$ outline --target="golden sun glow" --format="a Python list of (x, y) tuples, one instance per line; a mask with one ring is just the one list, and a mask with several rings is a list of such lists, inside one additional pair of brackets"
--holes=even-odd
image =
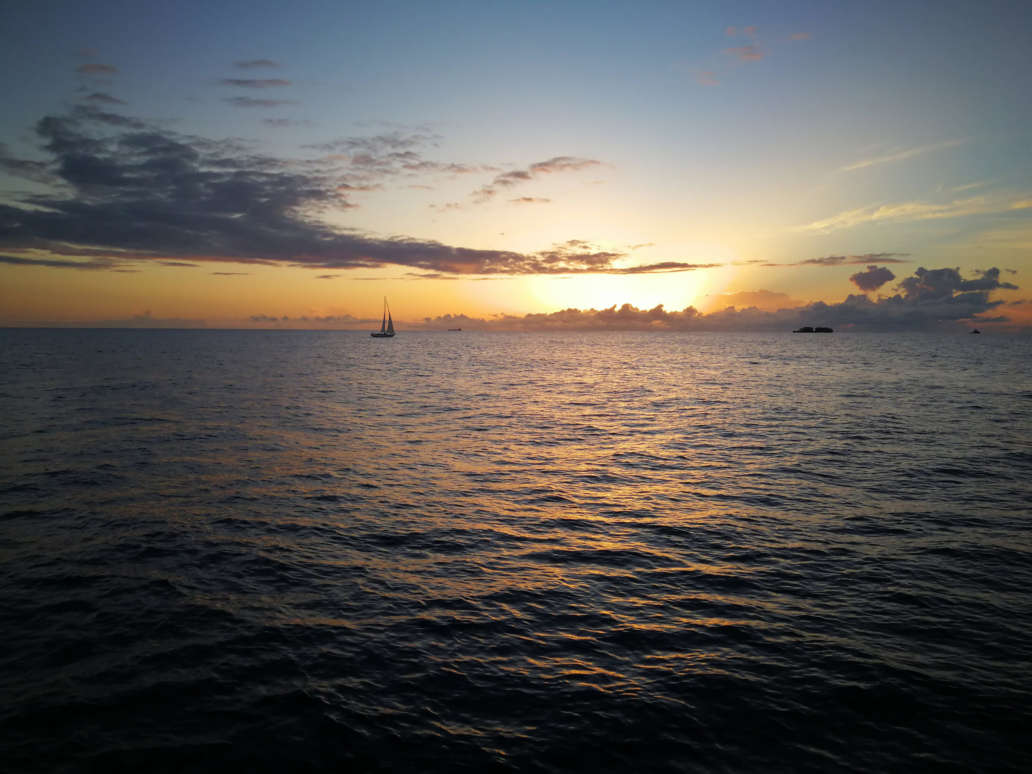
[(650, 309), (661, 304), (669, 310), (679, 310), (696, 304), (697, 300), (706, 294), (713, 279), (701, 271), (674, 274), (632, 275), (588, 275), (548, 278), (534, 278), (528, 282), (530, 295), (534, 306), (551, 311), (568, 308), (601, 309), (628, 303), (640, 309)]

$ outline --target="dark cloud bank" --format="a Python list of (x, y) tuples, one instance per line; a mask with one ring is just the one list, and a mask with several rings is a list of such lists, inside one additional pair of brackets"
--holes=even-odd
[[(389, 135), (336, 142), (332, 149), (349, 151), (360, 174), (354, 181), (324, 172), (333, 166), (325, 163), (314, 173), (311, 164), (255, 155), (237, 141), (217, 141), (177, 134), (126, 116), (82, 105), (67, 115), (43, 117), (35, 127), (48, 161), (27, 161), (4, 156), (1, 163), (9, 171), (38, 179), (45, 175), (57, 193), (23, 196), (20, 206), (0, 205), (0, 248), (9, 251), (38, 250), (73, 256), (88, 248), (94, 260), (78, 267), (46, 257), (46, 265), (101, 269), (118, 262), (155, 258), (286, 264), (322, 269), (372, 268), (393, 265), (429, 274), (488, 275), (663, 272), (688, 270), (716, 265), (666, 261), (634, 268), (617, 268), (612, 263), (626, 254), (565, 246), (534, 254), (465, 248), (411, 238), (378, 238), (340, 231), (320, 223), (314, 215), (320, 207), (347, 207), (349, 191), (371, 189), (377, 179), (430, 165), (409, 147), (414, 140)], [(584, 160), (558, 157), (534, 166), (534, 175), (582, 167)], [(32, 257), (21, 256), (19, 263), (33, 262)], [(437, 165), (447, 172), (456, 165)]]
[[(420, 277), (670, 273), (719, 266), (670, 260), (634, 267), (616, 266), (628, 253), (597, 250), (589, 243), (575, 239), (538, 253), (471, 249), (406, 237), (378, 238), (331, 228), (317, 219), (318, 209), (354, 206), (347, 197), (391, 177), (424, 171), (459, 174), (473, 169), (426, 160), (414, 149), (434, 138), (394, 134), (336, 141), (323, 149), (348, 155), (351, 166), (342, 174), (330, 164), (292, 162), (256, 154), (245, 144), (235, 140), (216, 141), (176, 133), (89, 103), (64, 115), (44, 117), (35, 127), (43, 159), (18, 159), (0, 145), (0, 166), (9, 173), (49, 185), (50, 194), (23, 194), (17, 204), (0, 204), (0, 263), (98, 271), (126, 271), (140, 261), (164, 261), (176, 265), (210, 261), (301, 266), (321, 270), (366, 269), (397, 265)], [(1016, 287), (1001, 281), (995, 267), (967, 280), (955, 269), (922, 269), (898, 283), (896, 295), (872, 300), (865, 295), (849, 296), (843, 303), (777, 311), (731, 310), (704, 315), (691, 308), (678, 312), (624, 307), (476, 321), (484, 327), (588, 329), (595, 328), (694, 330), (715, 329), (781, 329), (801, 324), (867, 328), (926, 327), (976, 318), (981, 322), (1003, 302), (990, 300), (991, 291)], [(488, 187), (492, 194), (544, 175), (569, 173), (599, 164), (595, 160), (558, 155), (520, 170), (495, 175)], [(851, 278), (862, 290), (874, 290), (895, 277), (891, 272), (872, 263)], [(831, 266), (870, 260), (897, 263), (893, 253), (833, 257), (811, 261)], [(257, 59), (239, 66), (272, 66)]]
[(805, 325), (823, 325), (842, 330), (926, 330), (1008, 321), (1005, 316), (983, 316), (1005, 303), (989, 300), (989, 291), (998, 288), (1015, 289), (1014, 285), (998, 282), (999, 270), (994, 268), (984, 272), (976, 279), (964, 280), (956, 269), (919, 270), (900, 284), (901, 293), (873, 300), (864, 294), (849, 295), (842, 303), (830, 304), (822, 302), (771, 312), (752, 307), (743, 309), (730, 308), (704, 315), (691, 306), (679, 311), (668, 311), (662, 305), (649, 309), (639, 309), (629, 304), (598, 310), (568, 309), (553, 313), (480, 319), (449, 315), (423, 320), (427, 327), (460, 327), (508, 330), (658, 330), (679, 331), (790, 330)]

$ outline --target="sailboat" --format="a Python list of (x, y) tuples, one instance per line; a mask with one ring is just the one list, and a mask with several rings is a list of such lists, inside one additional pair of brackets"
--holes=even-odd
[(385, 296), (384, 301), (384, 313), (379, 332), (371, 332), (370, 335), (376, 338), (393, 337), (395, 334), (394, 328), (386, 298)]

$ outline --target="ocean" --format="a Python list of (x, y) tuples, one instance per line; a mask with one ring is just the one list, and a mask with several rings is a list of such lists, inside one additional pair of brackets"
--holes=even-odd
[(5, 771), (715, 772), (1032, 771), (1032, 338), (1001, 335), (401, 332), (389, 341), (354, 332), (64, 330), (0, 330), (0, 760)]

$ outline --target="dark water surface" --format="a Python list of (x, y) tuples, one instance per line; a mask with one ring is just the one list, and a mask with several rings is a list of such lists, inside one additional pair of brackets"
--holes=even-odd
[(403, 333), (389, 341), (351, 332), (0, 331), (0, 760), (5, 771), (347, 770), (420, 771), (865, 771), (1032, 770), (1032, 339), (922, 335), (545, 334)]

